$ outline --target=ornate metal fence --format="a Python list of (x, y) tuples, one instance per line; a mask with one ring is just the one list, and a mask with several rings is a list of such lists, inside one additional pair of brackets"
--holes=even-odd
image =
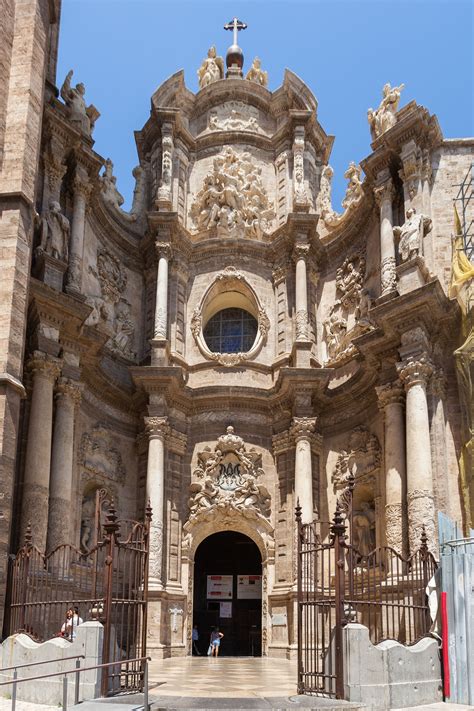
[[(61, 545), (46, 556), (36, 547), (28, 530), (25, 544), (11, 562), (10, 577), (10, 599), (8, 633), (25, 632), (37, 641), (44, 641), (55, 636), (62, 636), (72, 640), (76, 633), (75, 626), (78, 619), (100, 621), (104, 626), (103, 664), (117, 661), (117, 665), (104, 669), (102, 680), (102, 695), (125, 690), (143, 690), (143, 663), (122, 664), (122, 660), (144, 657), (146, 652), (148, 558), (151, 509), (147, 508), (144, 522), (125, 521), (120, 525), (112, 502), (103, 525), (97, 518), (96, 523), (97, 538), (94, 546), (86, 553), (70, 545)], [(71, 609), (77, 609), (77, 617), (68, 620), (66, 612)], [(122, 531), (125, 538), (121, 540)]]
[(298, 692), (344, 699), (343, 627), (350, 622), (358, 622), (367, 626), (373, 645), (387, 639), (394, 639), (405, 645), (412, 645), (428, 634), (431, 623), (425, 590), (437, 567), (436, 563), (428, 548), (424, 531), (419, 550), (407, 560), (390, 547), (379, 547), (368, 555), (360, 555), (346, 534), (352, 506), (352, 485), (345, 493), (343, 502), (338, 502), (328, 541), (323, 542), (317, 532), (317, 522), (306, 524), (301, 523), (301, 508), (297, 506), (296, 515), (298, 531)]

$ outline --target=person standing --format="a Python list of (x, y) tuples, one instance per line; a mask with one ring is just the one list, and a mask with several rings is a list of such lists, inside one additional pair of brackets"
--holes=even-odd
[(200, 653), (198, 644), (199, 638), (199, 633), (197, 624), (194, 624), (192, 631), (192, 648), (193, 654), (198, 655), (196, 656), (201, 656), (201, 651)]
[(210, 639), (211, 653), (212, 656), (217, 657), (219, 653), (220, 643), (224, 635), (220, 631), (218, 627), (214, 627), (211, 633)]

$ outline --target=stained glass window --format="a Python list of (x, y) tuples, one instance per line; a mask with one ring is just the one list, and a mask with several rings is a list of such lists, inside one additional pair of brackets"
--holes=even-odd
[(257, 334), (258, 324), (256, 319), (248, 312), (239, 308), (227, 308), (217, 313), (209, 320), (204, 329), (203, 334), (207, 345), (210, 351), (218, 353), (232, 353), (247, 352), (252, 348)]

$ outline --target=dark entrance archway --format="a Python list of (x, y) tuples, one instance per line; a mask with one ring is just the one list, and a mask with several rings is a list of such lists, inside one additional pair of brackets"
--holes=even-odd
[(213, 626), (218, 626), (224, 635), (219, 654), (223, 656), (261, 656), (261, 624), (262, 602), (261, 597), (262, 563), (260, 552), (256, 544), (245, 535), (234, 531), (226, 531), (210, 535), (200, 544), (196, 551), (194, 567), (194, 603), (193, 624), (197, 624), (199, 633), (199, 647), (202, 654), (206, 654), (208, 648), (210, 633)]

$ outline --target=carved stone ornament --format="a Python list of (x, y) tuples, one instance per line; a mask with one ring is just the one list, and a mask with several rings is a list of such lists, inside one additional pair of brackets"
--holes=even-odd
[(335, 491), (346, 489), (350, 473), (354, 475), (356, 484), (360, 482), (375, 485), (378, 471), (381, 465), (381, 449), (377, 436), (373, 434), (366, 428), (362, 426), (354, 428), (350, 436), (348, 449), (342, 451), (339, 455), (334, 469), (331, 476), (331, 480)]
[(194, 223), (196, 232), (216, 227), (218, 234), (225, 236), (242, 236), (250, 238), (260, 239), (269, 232), (275, 215), (261, 177), (262, 170), (248, 152), (238, 153), (228, 145), (213, 161), (213, 169), (205, 176), (202, 188), (195, 196), (189, 213)]
[(434, 371), (434, 366), (426, 353), (419, 356), (410, 356), (405, 360), (396, 364), (397, 371), (407, 391), (412, 387), (416, 385), (422, 385), (425, 389), (429, 379)]
[(397, 283), (396, 262), (395, 257), (390, 256), (382, 259), (381, 270), (381, 283), (382, 295), (392, 292), (396, 290)]
[(108, 205), (122, 217), (130, 221), (134, 221), (137, 219), (136, 215), (126, 212), (121, 209), (121, 206), (124, 202), (124, 198), (118, 190), (116, 186), (116, 177), (113, 173), (113, 161), (109, 158), (105, 160), (104, 168), (104, 172), (100, 177), (100, 183), (103, 200)]
[(234, 101), (230, 102), (226, 102), (222, 105), (213, 109), (209, 114), (208, 127), (209, 131), (246, 131), (259, 132), (260, 128), (258, 120), (259, 116), (258, 110), (240, 101)]
[(423, 529), (424, 527), (427, 537), (427, 543), (429, 551), (435, 555), (438, 555), (438, 548), (435, 524), (435, 510), (433, 496), (428, 490), (421, 490), (415, 489), (407, 493), (409, 532), (408, 530), (409, 538), (410, 554), (414, 554), (420, 547)]
[(217, 509), (228, 511), (232, 510), (249, 519), (270, 518), (271, 498), (267, 489), (258, 483), (258, 478), (263, 475), (262, 465), (262, 455), (257, 452), (253, 448), (247, 451), (243, 439), (234, 433), (234, 427), (228, 426), (225, 434), (218, 439), (213, 451), (208, 447), (198, 454), (198, 465), (193, 474), (193, 481), (190, 486), (189, 512), (189, 520), (212, 520)]
[(383, 88), (383, 97), (378, 109), (374, 110), (369, 108), (367, 114), (369, 124), (372, 138), (374, 140), (379, 137), (388, 130), (394, 126), (397, 120), (396, 114), (398, 110), (401, 92), (404, 87), (404, 83), (397, 87), (391, 87), (390, 83), (386, 83)]
[(78, 461), (88, 479), (98, 477), (108, 479), (122, 484), (125, 480), (126, 473), (119, 450), (115, 446), (115, 442), (109, 427), (99, 422), (91, 431), (84, 433), (82, 437), (78, 455)]
[(372, 297), (369, 291), (364, 288), (366, 261), (364, 254), (358, 252), (349, 255), (344, 261), (342, 265), (336, 272), (336, 298), (327, 317), (323, 322), (327, 355), (326, 362), (332, 365), (339, 365), (350, 360), (357, 351), (352, 342), (354, 338), (374, 328), (370, 316)]
[[(204, 295), (199, 306), (194, 309), (190, 326), (192, 334), (202, 355), (207, 359), (216, 361), (225, 366), (231, 367), (254, 358), (266, 342), (270, 326), (270, 321), (257, 295), (243, 274), (232, 266), (228, 266), (222, 272), (218, 273)], [(204, 338), (203, 331), (203, 314), (215, 293), (223, 293), (232, 291), (236, 291), (244, 295), (253, 303), (257, 322), (257, 333), (254, 343), (248, 352), (224, 353), (214, 352), (210, 350)]]
[(304, 127), (296, 127), (293, 145), (293, 206), (296, 211), (302, 211), (307, 212), (310, 208), (310, 200), (308, 192), (305, 185), (304, 158), (305, 142), (305, 136)]
[(431, 230), (432, 222), (430, 218), (422, 214), (417, 214), (415, 208), (409, 208), (406, 213), (406, 221), (401, 227), (397, 226), (393, 228), (393, 233), (396, 240), (398, 240), (398, 247), (402, 263), (422, 253), (423, 237)]
[(332, 188), (331, 182), (333, 177), (333, 170), (331, 166), (327, 165), (322, 169), (319, 192), (316, 202), (316, 209), (327, 228), (332, 228), (342, 223), (353, 209), (361, 202), (363, 195), (363, 191), (361, 177), (361, 166), (351, 162), (343, 176), (349, 181), (347, 186), (345, 196), (342, 203), (344, 210), (342, 214), (335, 211), (332, 206), (331, 192)]

